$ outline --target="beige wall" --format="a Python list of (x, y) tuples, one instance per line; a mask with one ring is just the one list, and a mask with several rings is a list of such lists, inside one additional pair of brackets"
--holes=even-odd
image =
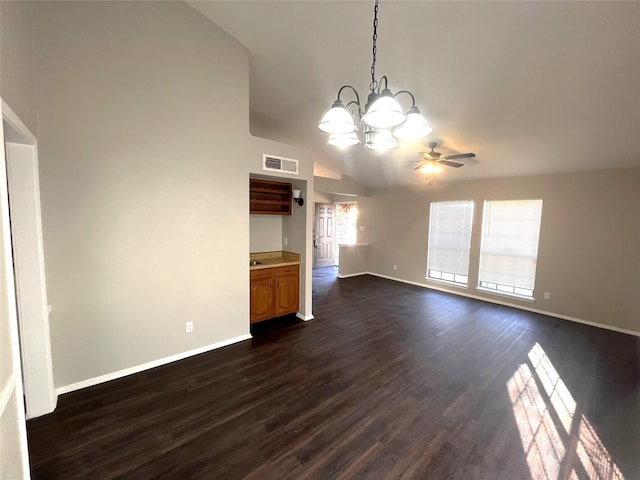
[(322, 203), (329, 204), (333, 203), (333, 195), (331, 194), (315, 191), (313, 197), (313, 202), (318, 203)]
[(339, 278), (365, 273), (370, 270), (370, 245), (343, 245), (339, 247), (339, 272), (338, 276)]
[[(250, 249), (248, 174), (261, 169), (262, 152), (300, 159), (301, 175), (296, 180), (313, 185), (313, 165), (308, 152), (253, 137), (249, 134), (248, 53), (240, 44), (183, 2), (42, 2), (28, 3), (32, 28), (35, 97), (24, 93), (24, 100), (12, 102), (18, 116), (28, 118), (36, 105), (45, 250), (49, 300), (54, 310), (50, 314), (55, 386), (60, 388), (174, 356), (246, 335), (249, 331), (249, 272), (247, 262)], [(311, 315), (310, 268), (302, 272), (303, 299), (301, 310)], [(25, 69), (5, 69), (3, 46), (2, 82), (19, 87)], [(302, 238), (310, 230), (305, 209), (301, 209), (292, 226), (303, 229)], [(19, 49), (23, 39), (15, 29), (5, 35)], [(305, 255), (307, 241), (294, 238), (294, 247)], [(194, 333), (185, 334), (185, 321), (194, 321)], [(3, 19), (5, 9), (20, 8), (2, 1)]]
[[(468, 291), (447, 287), (451, 291), (504, 301), (505, 297), (495, 297), (476, 290), (478, 271), (482, 209), (483, 201), (493, 199), (543, 199), (543, 208), (535, 290), (534, 304), (508, 299), (510, 303), (640, 333), (640, 202), (640, 168), (582, 173), (462, 182), (417, 188), (398, 188), (375, 191), (371, 197), (359, 197), (359, 225), (367, 227), (363, 233), (359, 231), (358, 242), (371, 242), (369, 271), (379, 274), (425, 285), (429, 202), (436, 201), (470, 199), (475, 201), (475, 216), (473, 229)], [(551, 300), (543, 300), (543, 292), (551, 292)]]
[(337, 179), (325, 177), (316, 176), (314, 180), (314, 187), (316, 192), (321, 193), (342, 195), (365, 196), (370, 195), (371, 190), (365, 187), (344, 174), (341, 179)]
[(277, 251), (283, 249), (282, 222), (282, 216), (274, 215), (250, 215), (250, 252), (256, 252)]
[(0, 1), (0, 9), (2, 10), (0, 34), (2, 38), (0, 52), (1, 63), (0, 74), (0, 95), (15, 112), (19, 112), (22, 121), (34, 135), (37, 135), (37, 120), (35, 94), (35, 82), (32, 37), (32, 10), (29, 2)]

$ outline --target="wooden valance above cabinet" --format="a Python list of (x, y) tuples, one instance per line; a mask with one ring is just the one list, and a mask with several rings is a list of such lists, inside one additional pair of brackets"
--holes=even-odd
[(292, 209), (292, 184), (289, 183), (250, 178), (250, 214), (287, 215), (291, 215)]

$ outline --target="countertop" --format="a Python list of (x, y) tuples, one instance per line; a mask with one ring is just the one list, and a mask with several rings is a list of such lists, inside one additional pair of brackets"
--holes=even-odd
[(250, 253), (250, 261), (257, 261), (262, 263), (255, 265), (250, 265), (250, 270), (255, 270), (260, 269), (277, 267), (291, 265), (300, 265), (300, 254), (284, 251), (274, 251), (272, 252), (262, 252)]

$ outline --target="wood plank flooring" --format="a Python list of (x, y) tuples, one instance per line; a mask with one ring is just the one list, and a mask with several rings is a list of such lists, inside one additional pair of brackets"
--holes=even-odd
[(336, 280), (333, 267), (314, 270), (314, 321), (302, 322), (290, 316), (254, 326), (253, 339), (152, 370), (61, 396), (55, 413), (27, 422), (33, 479), (398, 479), (623, 479), (640, 479), (640, 339), (634, 337), (369, 276)]

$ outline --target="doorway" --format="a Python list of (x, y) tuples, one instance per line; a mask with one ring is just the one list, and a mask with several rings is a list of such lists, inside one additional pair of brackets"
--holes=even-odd
[(335, 256), (336, 245), (335, 226), (336, 215), (335, 210), (335, 205), (329, 204), (316, 203), (315, 208), (315, 221), (313, 235), (314, 257), (313, 264), (313, 268), (331, 266), (336, 265)]
[(356, 202), (334, 204), (316, 203), (315, 213), (314, 234), (314, 263), (312, 267), (339, 266), (339, 244), (353, 244), (357, 242), (357, 220), (358, 210)]

